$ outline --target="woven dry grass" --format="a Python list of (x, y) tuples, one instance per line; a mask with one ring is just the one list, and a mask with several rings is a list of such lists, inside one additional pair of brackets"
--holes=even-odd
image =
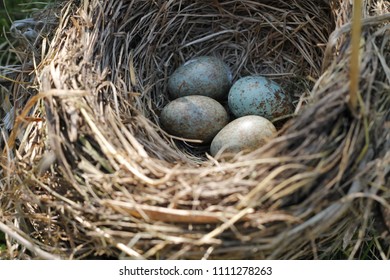
[[(388, 230), (383, 222), (389, 209), (390, 88), (390, 6), (387, 1), (363, 1), (362, 27), (360, 51), (359, 91), (354, 93), (358, 101), (357, 107), (350, 106), (350, 66), (352, 8), (349, 1), (248, 1), (166, 1), (132, 0), (110, 1), (63, 1), (57, 9), (58, 25), (50, 34), (26, 48), (22, 60), (29, 73), (17, 77), (10, 87), (16, 117), (11, 130), (2, 127), (2, 171), (0, 202), (0, 230), (6, 232), (9, 258), (87, 258), (98, 256), (121, 258), (173, 259), (254, 258), (278, 259), (327, 258), (342, 251), (347, 258), (359, 258), (362, 244), (373, 241), (379, 258), (389, 258), (389, 248), (385, 240)], [(212, 158), (190, 143), (167, 135), (159, 126), (159, 111), (168, 102), (166, 81), (175, 68), (190, 58), (207, 54), (220, 56), (233, 71), (234, 78), (256, 73), (265, 75), (279, 82), (294, 99), (295, 113), (280, 125), (279, 135), (265, 146), (247, 155), (238, 154), (232, 158)], [(379, 236), (383, 228), (384, 236), (372, 240), (373, 233)]]

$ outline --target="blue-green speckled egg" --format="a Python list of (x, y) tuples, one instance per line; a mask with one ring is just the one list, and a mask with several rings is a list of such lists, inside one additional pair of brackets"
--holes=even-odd
[(240, 79), (234, 83), (229, 92), (228, 97), (228, 105), (233, 114), (237, 117), (248, 115), (255, 115), (262, 116), (272, 121), (276, 118), (286, 115), (292, 112), (292, 105), (289, 98), (278, 84), (271, 80), (261, 76), (248, 76)]
[(194, 95), (192, 96), (181, 97), (174, 100), (164, 107), (160, 116), (161, 125), (167, 132), (175, 136), (190, 139), (196, 139), (201, 140), (206, 143), (210, 142), (213, 138), (229, 121), (228, 114), (222, 105), (214, 99), (204, 96)]
[(174, 72), (170, 77), (168, 81), (168, 89), (171, 99), (175, 99), (180, 97), (194, 95), (201, 95), (210, 97), (217, 100), (226, 99), (232, 82), (232, 75), (227, 65), (219, 58), (211, 56), (201, 56), (196, 58), (195, 58), (188, 61), (174, 71)]
[(255, 115), (249, 115), (247, 116), (241, 117), (234, 120), (224, 127), (214, 138), (211, 143), (210, 150), (211, 155), (215, 156), (221, 149), (227, 153), (250, 152), (262, 146), (277, 133), (274, 125), (268, 120), (266, 118)]

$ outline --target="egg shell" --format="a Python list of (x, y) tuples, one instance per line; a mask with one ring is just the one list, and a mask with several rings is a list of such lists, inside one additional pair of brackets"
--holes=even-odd
[(262, 117), (254, 115), (250, 115), (235, 119), (223, 128), (213, 139), (210, 148), (210, 152), (213, 157), (223, 148), (223, 152), (233, 153), (237, 153), (242, 151), (246, 152), (250, 152), (262, 146), (271, 138), (276, 134), (276, 127), (268, 120)]
[(270, 120), (286, 115), (292, 112), (292, 105), (289, 97), (285, 94), (280, 86), (276, 82), (261, 76), (248, 76), (240, 79), (234, 83), (229, 92), (228, 97), (228, 101), (229, 107), (234, 115), (237, 117), (241, 117), (247, 115), (255, 115), (262, 116)]
[(229, 120), (227, 112), (221, 104), (212, 98), (204, 96), (193, 95), (175, 99), (162, 109), (160, 120), (163, 128), (169, 133), (175, 136), (190, 139), (198, 139), (203, 141), (209, 143), (218, 132), (227, 124)]
[(232, 75), (227, 65), (219, 58), (211, 56), (201, 56), (190, 60), (175, 70), (168, 80), (168, 89), (171, 99), (175, 99), (183, 96), (200, 95), (207, 96), (217, 100), (226, 99), (232, 83)]

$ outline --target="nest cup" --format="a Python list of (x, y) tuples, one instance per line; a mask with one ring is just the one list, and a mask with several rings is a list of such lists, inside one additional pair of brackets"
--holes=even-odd
[[(59, 6), (58, 28), (26, 50), (25, 60), (36, 62), (30, 91), (35, 96), (18, 104), (20, 113), (11, 131), (4, 131), (2, 166), (3, 170), (1, 208), (4, 218), (0, 229), (7, 233), (9, 258), (87, 258), (102, 257), (148, 259), (236, 259), (255, 258), (282, 259), (343, 257), (360, 258), (366, 239), (380, 231), (384, 233), (373, 249), (383, 258), (388, 257), (386, 214), (389, 208), (389, 149), (390, 145), (389, 44), (389, 5), (382, 1), (364, 2), (362, 29), (359, 105), (357, 109), (348, 107), (349, 89), (350, 34), (352, 11), (349, 1), (216, 1), (66, 1)], [(193, 149), (192, 144), (167, 134), (160, 126), (159, 113), (168, 102), (167, 80), (176, 68), (189, 59), (203, 55), (213, 55), (221, 58), (232, 70), (234, 80), (247, 75), (260, 74), (278, 82), (294, 102), (295, 114), (280, 124), (279, 135), (265, 146), (249, 154), (217, 159), (203, 156), (205, 150)]]

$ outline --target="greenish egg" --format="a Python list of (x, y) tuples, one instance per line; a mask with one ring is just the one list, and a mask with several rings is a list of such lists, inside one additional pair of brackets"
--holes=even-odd
[(226, 99), (232, 82), (232, 75), (227, 65), (219, 58), (211, 56), (202, 56), (195, 58), (188, 61), (174, 71), (174, 72), (170, 77), (168, 81), (168, 89), (171, 99), (175, 99), (183, 96), (200, 95), (207, 96), (217, 100)]
[(228, 105), (233, 114), (237, 117), (248, 115), (255, 115), (262, 116), (270, 120), (292, 113), (292, 105), (290, 99), (276, 82), (261, 76), (248, 76), (240, 79), (234, 83), (229, 92), (228, 97)]
[(167, 132), (175, 136), (190, 139), (196, 139), (201, 140), (206, 143), (209, 143), (213, 138), (229, 121), (228, 114), (222, 105), (214, 99), (205, 96), (193, 95), (194, 96), (189, 96), (177, 98), (164, 107), (160, 116), (161, 125)]
[(276, 127), (268, 120), (262, 117), (254, 115), (250, 115), (235, 119), (223, 128), (213, 139), (210, 148), (210, 152), (212, 156), (215, 156), (222, 148), (223, 152), (229, 153), (250, 152), (261, 147), (276, 134)]

